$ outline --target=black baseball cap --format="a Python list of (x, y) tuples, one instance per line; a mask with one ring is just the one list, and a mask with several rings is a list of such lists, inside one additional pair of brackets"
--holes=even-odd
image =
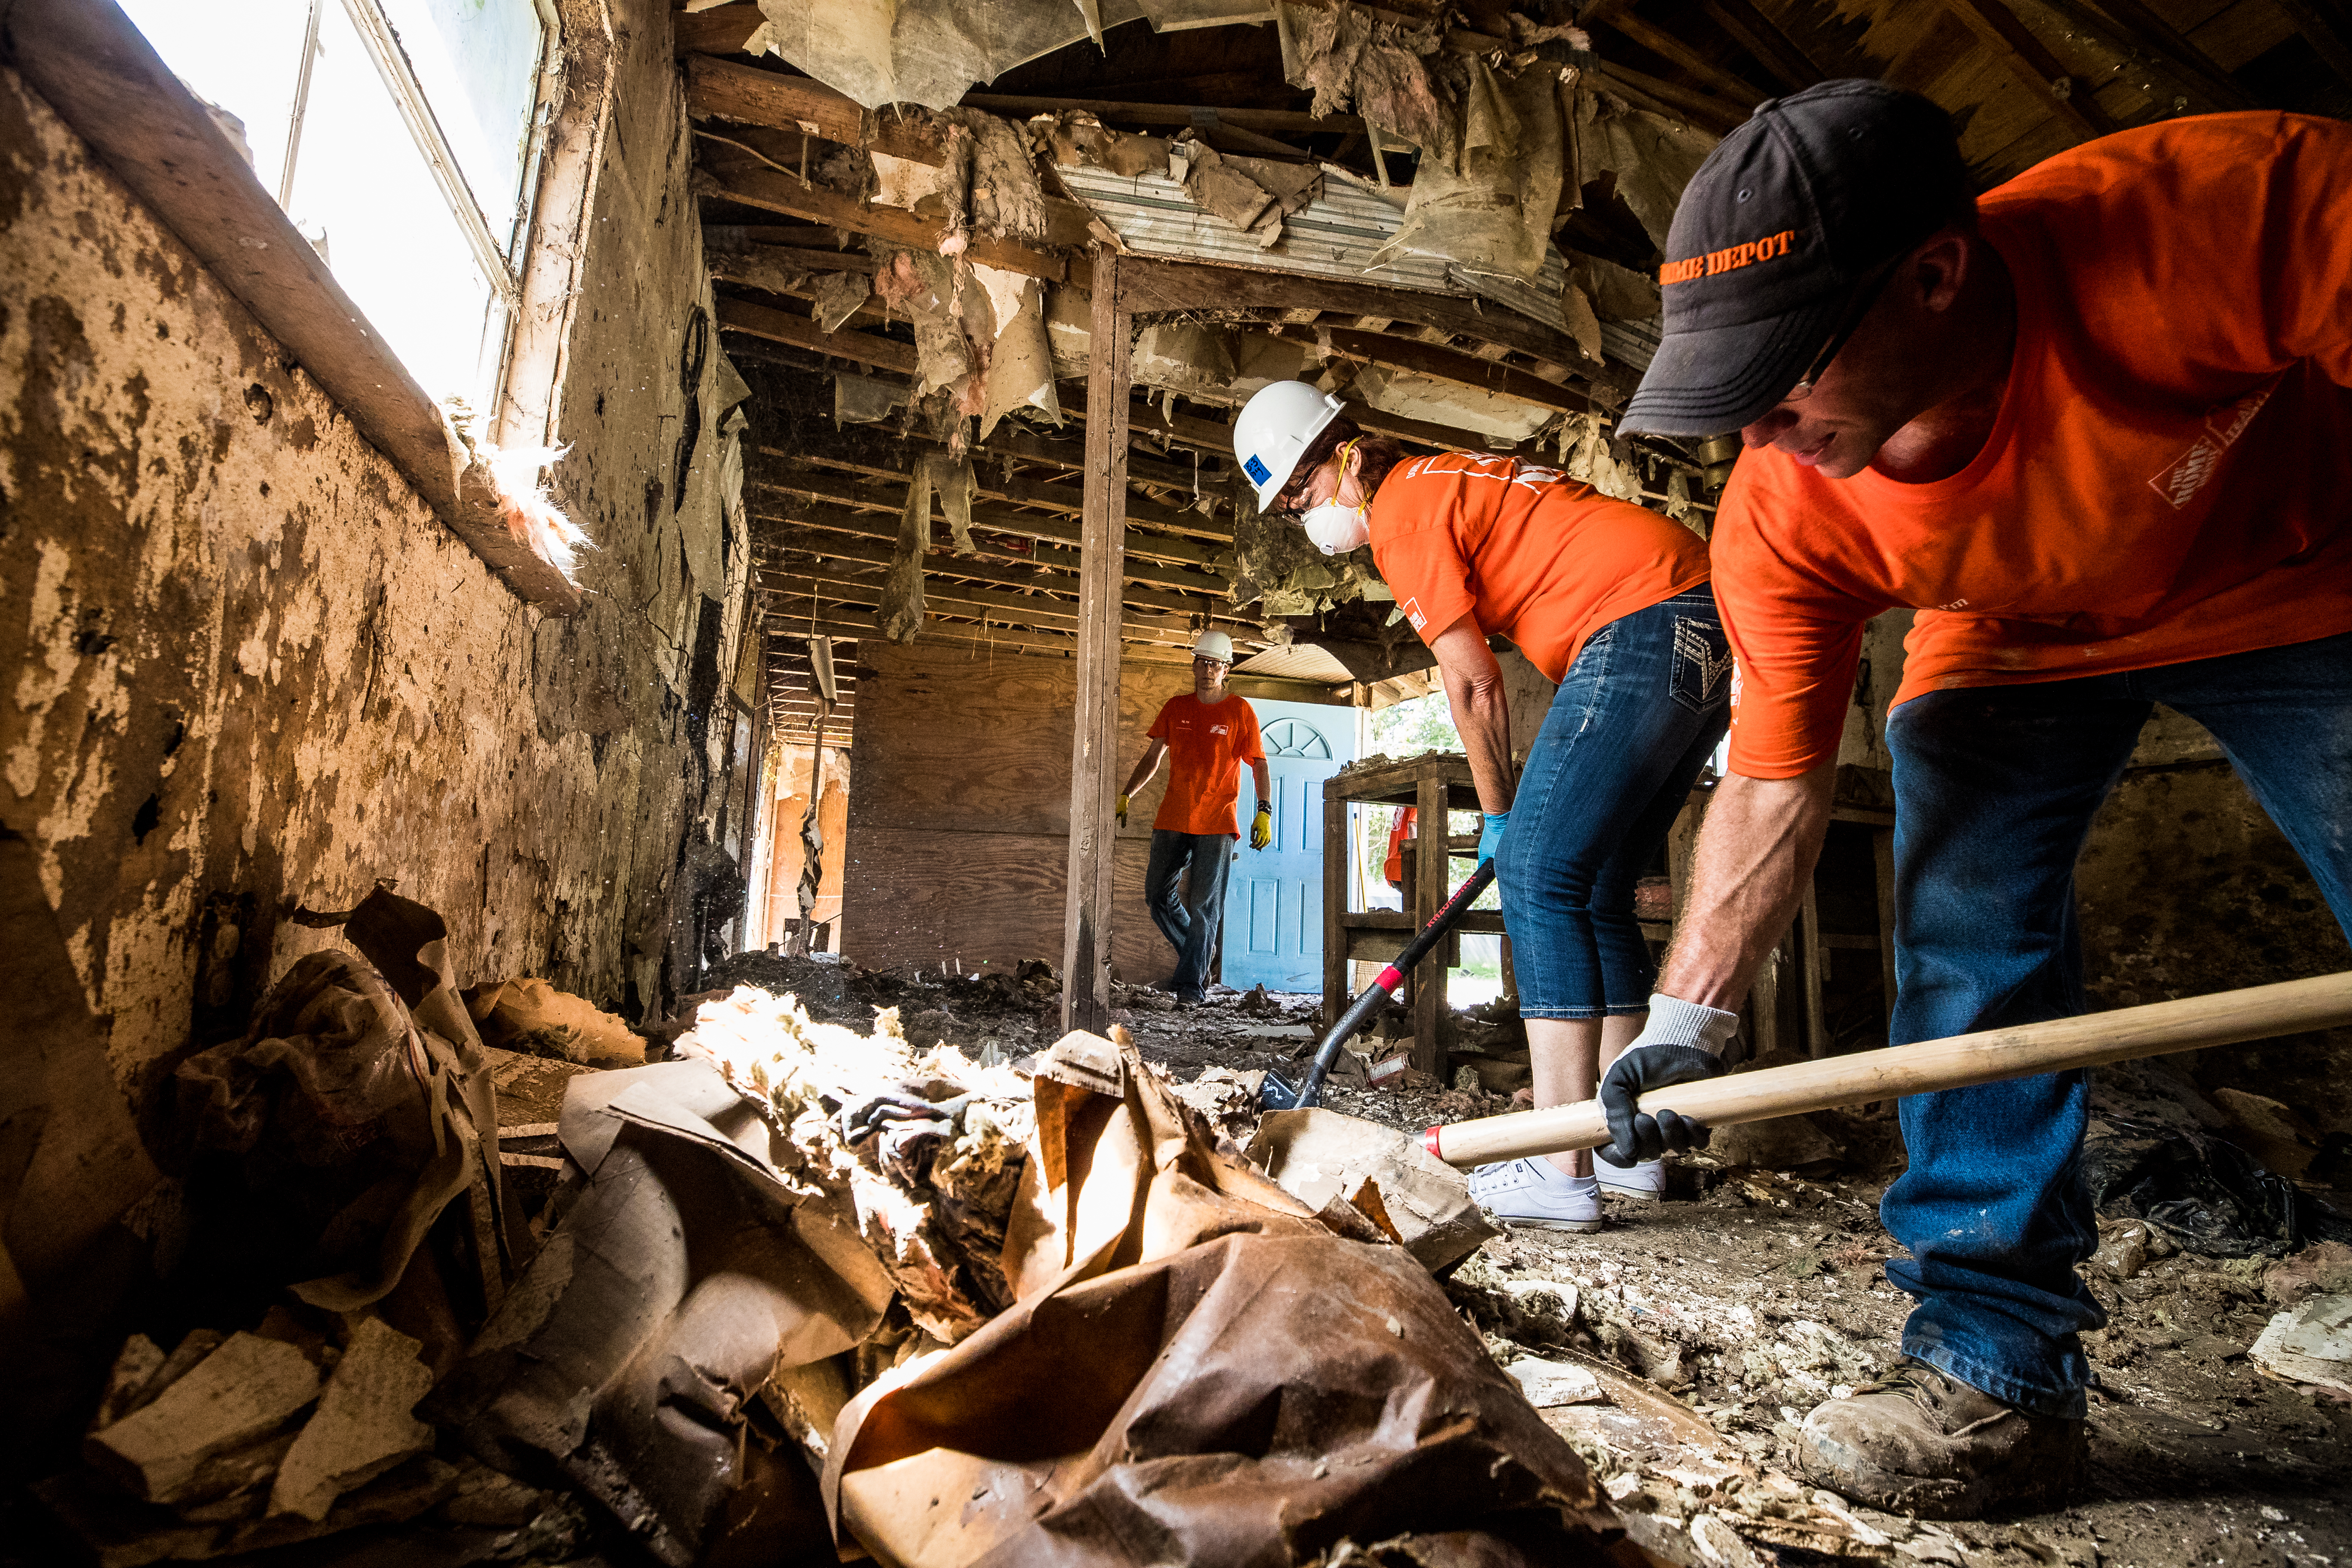
[(1971, 191), (1949, 117), (1930, 100), (1873, 80), (1830, 81), (1761, 105), (1709, 153), (1682, 195), (1671, 226), (1664, 268), (1664, 341), (1619, 424), (1625, 433), (1697, 437), (1736, 430), (1767, 413), (1797, 383), (1833, 334), (1845, 328), (1875, 271), (1955, 219)]

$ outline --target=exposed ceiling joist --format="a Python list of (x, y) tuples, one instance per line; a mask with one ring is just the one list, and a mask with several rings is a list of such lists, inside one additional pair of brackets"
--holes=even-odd
[(2073, 141), (2086, 141), (2108, 134), (2119, 128), (2096, 101), (2091, 83), (2075, 80), (2042, 41), (2021, 22), (2001, 0), (1946, 0), (1949, 12), (1977, 33), (1989, 50), (2006, 65), (2019, 82), (2038, 95), (2073, 134)]
[[(944, 218), (928, 218), (903, 209), (872, 205), (765, 166), (749, 155), (730, 153), (707, 157), (695, 174), (697, 195), (863, 234), (912, 249), (937, 250), (948, 233)], [(1072, 260), (1055, 250), (1035, 248), (977, 232), (971, 235), (965, 256), (975, 262), (1055, 281), (1084, 282), (1091, 272), (1083, 260)], [(1083, 242), (1082, 227), (1072, 242)]]
[[(814, 504), (753, 508), (754, 537), (761, 545), (887, 566), (894, 557), (898, 530), (871, 514)], [(1046, 558), (1031, 564), (1031, 556), (1003, 554), (983, 545), (977, 556), (959, 557), (936, 551), (925, 559), (925, 571), (1019, 588), (1052, 586), (1058, 590), (1076, 567), (1076, 552), (1040, 546), (1036, 553)], [(1191, 596), (1164, 588), (1165, 575), (1139, 575), (1139, 569), (1129, 565), (1123, 577), (1122, 602), (1138, 607), (1229, 616), (1236, 616), (1221, 583), (1202, 576), (1177, 580), (1200, 584)]]
[[(1051, 627), (1074, 631), (1082, 618), (1076, 602), (1009, 594), (927, 579), (923, 586), (926, 605), (957, 605), (971, 612), (973, 617), (1013, 626)], [(883, 578), (856, 577), (842, 573), (805, 572), (782, 564), (760, 567), (760, 586), (782, 595), (786, 602), (807, 603), (811, 597), (872, 606), (883, 603)], [(1193, 634), (1189, 617), (1129, 609), (1122, 612), (1122, 628), (1139, 634), (1160, 634), (1163, 639), (1189, 640)]]
[[(1143, 500), (1129, 495), (1126, 510), (1129, 528), (1158, 528), (1183, 536), (1176, 541), (1131, 532), (1126, 548), (1160, 560), (1213, 565), (1216, 555), (1231, 547), (1232, 529), (1198, 511)], [(832, 443), (811, 439), (791, 452), (763, 446), (753, 449), (782, 467), (773, 472), (758, 476), (766, 482), (830, 499), (849, 500), (847, 493), (817, 479), (812, 464), (833, 466), (903, 485), (907, 470), (846, 442)], [(1017, 478), (1008, 479), (990, 465), (975, 464), (976, 493), (985, 500), (1046, 509), (1067, 517), (1082, 513), (1082, 492), (1075, 486), (1059, 486)], [(907, 443), (908, 456), (944, 455), (945, 448), (932, 443)], [(1076, 541), (1076, 530), (1056, 531), (1026, 535), (1068, 543)], [(992, 511), (992, 527), (1003, 521)], [(786, 478), (794, 469), (803, 477)]]
[[(772, 460), (751, 477), (764, 490), (869, 509), (895, 518), (906, 505), (907, 485), (902, 477), (895, 483), (861, 483), (842, 473), (802, 466), (789, 454), (761, 449)], [(1017, 511), (1006, 505), (982, 503), (971, 508), (971, 526), (1019, 537), (1067, 544), (1078, 542), (1079, 525), (1066, 521), (1082, 510), (1076, 492), (1042, 500), (1025, 493), (1018, 499), (1024, 504), (1053, 506), (1051, 512)], [(1127, 552), (1166, 563), (1214, 568), (1218, 556), (1230, 549), (1229, 536), (1213, 546), (1195, 539), (1155, 537), (1129, 529)], [(982, 478), (982, 491), (1003, 495), (1007, 488), (1024, 492), (1045, 492), (1053, 487)], [(1155, 506), (1129, 498), (1129, 524), (1176, 510)]]

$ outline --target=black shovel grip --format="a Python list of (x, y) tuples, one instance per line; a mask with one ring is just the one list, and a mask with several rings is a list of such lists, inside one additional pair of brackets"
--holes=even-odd
[(1321, 1086), (1341, 1047), (1383, 1006), (1410, 973), (1449, 931), (1495, 879), (1493, 860), (1483, 861), (1373, 984), (1362, 992), (1323, 1039), (1296, 1097), (1295, 1108), (1310, 1108), (1318, 1103)]

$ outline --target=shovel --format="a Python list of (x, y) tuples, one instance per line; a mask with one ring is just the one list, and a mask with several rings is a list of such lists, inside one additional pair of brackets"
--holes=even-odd
[[(1715, 1127), (2352, 1024), (2352, 972), (2322, 976), (1859, 1052), (1659, 1089), (1641, 1097), (1640, 1108), (1654, 1114), (1662, 1107)], [(1600, 1146), (1612, 1141), (1598, 1100), (1431, 1127), (1423, 1137), (1428, 1152), (1458, 1168)]]
[(1391, 999), (1412, 969), (1451, 929), (1495, 878), (1492, 859), (1482, 863), (1402, 951), (1357, 998), (1322, 1041), (1301, 1083), (1296, 1088), (1269, 1069), (1261, 1088), (1261, 1107), (1267, 1111), (1313, 1108), (1318, 1104), (1322, 1085), (1344, 1042), (1360, 1029)]

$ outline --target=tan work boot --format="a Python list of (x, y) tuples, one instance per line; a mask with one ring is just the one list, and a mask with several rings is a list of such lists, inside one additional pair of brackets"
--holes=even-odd
[(2072, 1489), (2083, 1468), (2086, 1444), (2085, 1421), (2029, 1415), (1951, 1377), (1923, 1362), (1906, 1357), (1883, 1380), (1816, 1407), (1802, 1423), (1798, 1468), (1813, 1483), (1874, 1508), (1937, 1519), (1971, 1519), (2003, 1506), (2053, 1501)]

